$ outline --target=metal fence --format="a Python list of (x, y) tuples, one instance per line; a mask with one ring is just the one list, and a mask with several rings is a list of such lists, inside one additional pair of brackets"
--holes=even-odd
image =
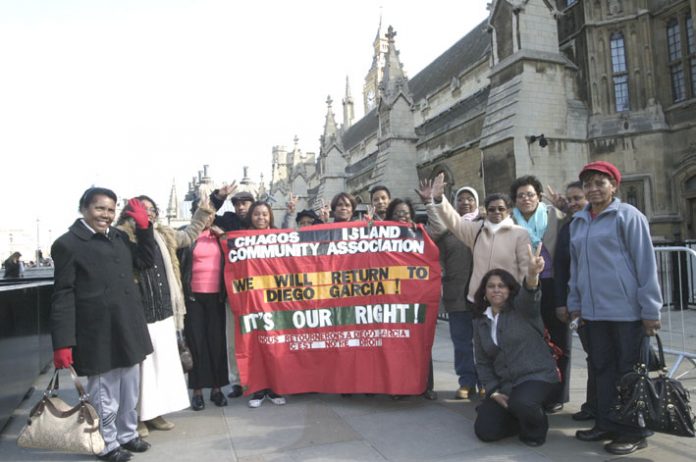
[(696, 366), (696, 309), (694, 292), (696, 287), (696, 251), (691, 246), (659, 244), (655, 246), (655, 251), (658, 268), (658, 273), (663, 300), (661, 337), (665, 346), (665, 352), (676, 356), (674, 363), (670, 367), (669, 374), (670, 378), (679, 372), (678, 379), (693, 371)]

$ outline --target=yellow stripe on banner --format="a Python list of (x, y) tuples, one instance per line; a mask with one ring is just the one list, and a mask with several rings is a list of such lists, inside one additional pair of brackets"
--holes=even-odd
[[(429, 268), (425, 266), (389, 266), (387, 267), (365, 268), (353, 270), (326, 272), (281, 274), (277, 275), (265, 275), (239, 279), (232, 281), (232, 288), (234, 293), (256, 290), (299, 288), (314, 287), (318, 290), (322, 286), (361, 284), (378, 281), (401, 280), (427, 280), (429, 276)], [(334, 297), (322, 297), (326, 298), (336, 298)]]
[(392, 295), (400, 293), (400, 279), (388, 281), (374, 281), (359, 283), (342, 284), (318, 286), (314, 287), (310, 286), (289, 288), (276, 288), (264, 290), (264, 302), (269, 303), (314, 300), (337, 299), (365, 296), (369, 296)]

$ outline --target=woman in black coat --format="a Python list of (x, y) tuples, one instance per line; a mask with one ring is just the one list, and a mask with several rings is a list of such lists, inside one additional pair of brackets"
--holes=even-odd
[(79, 209), (83, 217), (75, 221), (67, 233), (58, 238), (52, 246), (51, 254), (55, 263), (54, 290), (50, 316), (55, 368), (63, 368), (73, 364), (78, 374), (87, 376), (87, 389), (90, 399), (100, 416), (101, 429), (106, 445), (99, 459), (117, 462), (127, 461), (131, 455), (128, 451), (143, 452), (149, 448), (149, 444), (139, 438), (137, 431), (137, 406), (139, 385), (139, 364), (152, 349), (138, 288), (133, 277), (134, 269), (152, 266), (154, 246), (153, 234), (147, 218), (147, 213), (138, 201), (131, 200), (133, 218), (138, 222), (139, 245), (133, 245), (124, 233), (110, 226), (115, 217), (116, 195), (109, 189), (93, 187), (87, 190), (80, 200)]

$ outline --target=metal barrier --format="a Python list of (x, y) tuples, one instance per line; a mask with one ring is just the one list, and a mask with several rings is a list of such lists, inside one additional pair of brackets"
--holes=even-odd
[(51, 364), (52, 348), (49, 327), (49, 315), (53, 282), (52, 278), (29, 278), (10, 280), (0, 280), (0, 371), (0, 431), (9, 420), (13, 412), (31, 388), (41, 371)]
[(683, 246), (656, 246), (655, 251), (658, 267), (658, 273), (663, 300), (661, 337), (665, 346), (665, 352), (677, 356), (676, 360), (669, 370), (669, 376), (673, 378), (685, 360), (692, 364), (692, 368), (681, 373), (677, 378), (681, 378), (696, 369), (696, 338), (693, 333), (696, 326), (696, 311), (688, 309), (692, 304), (694, 288), (696, 253), (693, 249)]

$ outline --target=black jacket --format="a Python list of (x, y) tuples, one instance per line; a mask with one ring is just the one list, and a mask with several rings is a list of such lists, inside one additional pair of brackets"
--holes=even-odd
[[(247, 229), (247, 227), (243, 220), (234, 212), (226, 212), (222, 215), (215, 215), (214, 224), (222, 229), (226, 232), (239, 230), (243, 229)], [(210, 196), (211, 202), (217, 211), (224, 203), (224, 199), (219, 199), (216, 194), (217, 190), (215, 190)]]
[[(180, 262), (181, 278), (186, 303), (195, 299), (191, 287), (192, 275), (193, 251), (197, 244), (198, 240), (197, 240), (189, 247), (178, 249), (177, 254)], [(221, 259), (220, 264), (223, 269), (221, 273), (221, 290), (218, 295), (221, 302), (226, 299), (226, 292), (224, 278), (224, 252), (218, 239), (218, 246), (220, 247), (221, 255)]]
[(53, 348), (73, 347), (74, 366), (79, 375), (95, 375), (122, 367), (130, 367), (143, 361), (146, 355), (153, 351), (141, 302), (140, 293), (134, 278), (134, 268), (152, 267), (155, 242), (152, 229), (137, 230), (139, 245), (132, 244), (126, 234), (115, 228), (110, 228), (107, 236), (91, 231), (78, 219), (63, 236), (58, 238), (52, 246), (51, 253), (55, 263), (54, 288), (50, 318)]

